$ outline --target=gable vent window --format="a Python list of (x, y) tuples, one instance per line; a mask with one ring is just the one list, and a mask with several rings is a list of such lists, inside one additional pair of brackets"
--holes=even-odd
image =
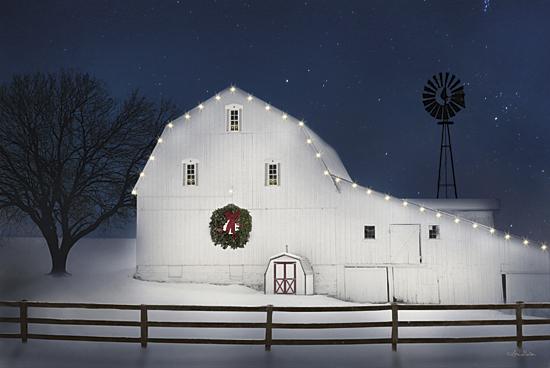
[(440, 230), (439, 225), (429, 225), (429, 239), (439, 239), (440, 237)]
[(266, 163), (265, 166), (265, 185), (268, 186), (279, 186), (280, 184), (280, 165), (281, 164), (272, 162), (270, 163)]
[(364, 239), (375, 239), (375, 226), (373, 225), (368, 225), (364, 226)]
[(237, 132), (241, 131), (242, 126), (242, 106), (233, 104), (226, 106), (226, 131), (231, 132)]
[(197, 186), (198, 184), (198, 163), (194, 162), (187, 162), (183, 164), (183, 173), (184, 177), (183, 184), (186, 186)]

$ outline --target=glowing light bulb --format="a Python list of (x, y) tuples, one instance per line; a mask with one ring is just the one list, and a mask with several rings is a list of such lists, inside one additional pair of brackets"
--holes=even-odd
[(301, 127), (305, 126), (304, 125), (304, 122), (303, 121), (299, 121), (298, 125)]
[(406, 206), (404, 207), (408, 206), (408, 202), (407, 201), (404, 201), (402, 202), (403, 206)]
[(472, 226), (474, 229), (478, 228), (478, 224), (477, 223), (473, 223)]
[(317, 152), (316, 155), (317, 158), (320, 158), (321, 157), (321, 153)]
[(306, 141), (307, 144), (311, 144), (312, 142), (312, 141), (309, 137)]
[(358, 185), (356, 183), (352, 183), (352, 188), (357, 188)]
[(420, 212), (424, 212), (425, 210), (425, 208), (424, 207), (420, 207), (419, 210)]
[(168, 128), (170, 128), (170, 129), (174, 127), (174, 125), (171, 121), (169, 124), (168, 122), (168, 126), (167, 124)]
[(510, 234), (505, 234), (505, 239), (508, 240), (511, 238)]
[(369, 195), (373, 194), (372, 193), (372, 191), (370, 188), (366, 190), (366, 193)]
[(385, 195), (384, 199), (387, 201), (388, 201), (392, 198), (388, 195)]
[(237, 89), (233, 86), (231, 86), (230, 90), (231, 92), (235, 92), (236, 90)]
[(135, 190), (136, 189), (132, 190), (131, 194), (135, 196), (137, 195), (137, 191)]
[(186, 113), (185, 115), (185, 119), (189, 120), (191, 117), (189, 113)]
[(337, 177), (338, 178), (335, 178), (336, 183), (338, 183), (342, 180), (341, 179)]
[(233, 189), (229, 189), (228, 191), (231, 195), (233, 193)]
[(145, 173), (144, 172), (140, 172), (140, 177), (144, 177), (145, 175)]
[(460, 221), (460, 219), (459, 218), (455, 218), (454, 221), (457, 225)]
[(218, 102), (221, 98), (221, 97), (218, 93), (215, 97), (215, 98)]
[(202, 103), (198, 105), (198, 108), (201, 110), (205, 109), (204, 108), (204, 106)]
[(493, 228), (492, 228), (488, 231), (492, 234), (494, 234), (496, 230)]
[(440, 212), (437, 212), (436, 215), (437, 218), (440, 218), (442, 216)]
[(249, 95), (248, 95), (247, 99), (248, 101), (252, 101), (253, 100), (253, 96)]
[(329, 173), (326, 169), (324, 172), (324, 175), (329, 175)]
[(546, 249), (547, 251), (547, 245), (546, 244), (542, 244), (541, 247), (541, 249), (545, 251)]
[(163, 143), (163, 139), (162, 138), (158, 138), (158, 143)]
[(155, 156), (153, 155), (152, 154), (149, 158), (149, 160), (154, 161), (155, 160)]
[(529, 243), (530, 242), (526, 239), (523, 240), (523, 245), (528, 245)]
[(271, 109), (270, 105), (266, 105), (265, 108), (265, 110), (269, 111)]
[(283, 112), (282, 119), (286, 120), (288, 116), (285, 112), (284, 114)]

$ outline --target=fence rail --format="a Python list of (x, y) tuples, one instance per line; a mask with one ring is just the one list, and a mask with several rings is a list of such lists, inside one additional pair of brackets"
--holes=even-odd
[[(517, 349), (522, 349), (524, 341), (541, 341), (550, 340), (550, 335), (524, 335), (523, 325), (550, 325), (550, 318), (525, 319), (523, 311), (527, 309), (550, 310), (550, 303), (481, 304), (465, 305), (421, 305), (392, 303), (388, 305), (314, 307), (256, 306), (211, 306), (189, 305), (148, 305), (89, 303), (70, 303), (23, 301), (0, 301), (0, 307), (10, 307), (19, 309), (19, 317), (0, 317), (0, 323), (19, 324), (19, 333), (0, 333), (0, 338), (11, 338), (20, 339), (24, 344), (28, 339), (78, 341), (140, 343), (144, 349), (149, 343), (208, 344), (264, 345), (265, 350), (271, 350), (272, 345), (341, 345), (364, 344), (390, 344), (395, 352), (398, 344), (446, 343), (516, 342)], [(451, 326), (515, 326), (515, 333), (505, 336), (437, 337), (399, 337), (399, 328), (430, 327), (448, 327)], [(265, 330), (265, 337), (261, 339), (180, 338), (170, 337), (149, 337), (150, 328), (231, 328), (260, 329)], [(149, 311), (188, 311), (265, 313), (265, 322), (235, 322), (159, 321), (149, 320)], [(364, 311), (391, 311), (391, 319), (386, 321), (287, 323), (273, 321), (273, 314), (281, 313), (366, 312)], [(337, 329), (356, 329), (358, 328), (390, 328), (390, 336), (386, 338), (292, 339), (273, 338), (273, 329), (300, 330)], [(497, 310), (515, 310), (515, 319), (436, 320), (399, 320), (399, 311), (446, 311)], [(140, 332), (139, 337), (94, 336), (86, 335), (42, 334), (29, 332), (29, 325), (115, 326), (130, 327), (138, 327)], [(73, 309), (139, 311), (139, 320), (73, 319), (35, 317), (28, 317), (31, 309)]]

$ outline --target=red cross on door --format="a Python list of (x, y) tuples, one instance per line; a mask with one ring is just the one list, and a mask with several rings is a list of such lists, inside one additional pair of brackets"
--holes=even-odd
[(274, 292), (277, 294), (296, 294), (296, 262), (274, 262)]

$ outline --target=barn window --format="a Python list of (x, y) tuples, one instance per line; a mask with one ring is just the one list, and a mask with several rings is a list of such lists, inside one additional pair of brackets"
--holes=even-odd
[(198, 163), (191, 161), (189, 162), (184, 162), (183, 167), (183, 174), (184, 178), (183, 183), (186, 186), (197, 186), (198, 184)]
[(270, 162), (265, 164), (265, 185), (268, 186), (279, 186), (280, 184), (280, 164), (275, 162)]
[(375, 226), (373, 225), (365, 225), (364, 228), (364, 239), (375, 239)]
[(439, 239), (440, 237), (440, 230), (439, 225), (429, 225), (429, 239)]
[(242, 116), (242, 106), (240, 105), (233, 104), (225, 106), (226, 112), (226, 131), (231, 132), (238, 132), (241, 130)]

